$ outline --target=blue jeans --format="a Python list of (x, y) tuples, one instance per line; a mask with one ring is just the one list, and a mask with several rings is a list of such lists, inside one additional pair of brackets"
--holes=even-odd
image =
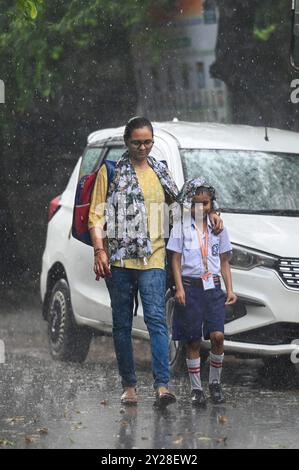
[(152, 357), (152, 366), (154, 381), (154, 388), (161, 386), (167, 386), (169, 379), (168, 334), (168, 330), (165, 315), (165, 281), (166, 275), (165, 270), (159, 269), (154, 269), (142, 270), (114, 267), (112, 267), (112, 277), (105, 280), (109, 291), (111, 302), (113, 322), (113, 338), (117, 361), (123, 387), (135, 386), (137, 382), (135, 372), (131, 334), (132, 330), (134, 299), (134, 290), (137, 282), (140, 295), (143, 307), (144, 319), (150, 336), (150, 340)]

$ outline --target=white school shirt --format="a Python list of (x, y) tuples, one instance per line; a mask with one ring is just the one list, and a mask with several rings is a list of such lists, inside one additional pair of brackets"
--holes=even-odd
[[(173, 228), (167, 245), (167, 249), (178, 253), (182, 253), (181, 270), (182, 268), (182, 276), (198, 278), (202, 276), (205, 272), (201, 251), (199, 245), (198, 233), (195, 227), (195, 221), (192, 219), (189, 225), (184, 224), (181, 233)], [(207, 218), (208, 226), (208, 271), (215, 275), (220, 275), (221, 271), (220, 254), (232, 251), (232, 246), (230, 242), (229, 236), (226, 228), (224, 228), (220, 234), (216, 235), (212, 233), (212, 226), (209, 217)], [(205, 244), (205, 234), (202, 239), (203, 246)]]

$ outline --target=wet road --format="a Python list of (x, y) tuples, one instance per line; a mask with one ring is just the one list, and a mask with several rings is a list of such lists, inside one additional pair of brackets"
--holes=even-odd
[[(6, 349), (6, 362), (0, 365), (0, 448), (35, 448), (162, 449), (257, 448), (299, 448), (299, 384), (298, 373), (287, 377), (268, 376), (262, 362), (258, 360), (239, 360), (226, 356), (223, 376), (223, 384), (227, 399), (226, 405), (214, 405), (210, 402), (205, 410), (192, 409), (189, 402), (189, 386), (187, 377), (173, 378), (172, 387), (178, 398), (178, 402), (164, 412), (153, 407), (154, 399), (151, 384), (149, 344), (142, 341), (136, 341), (137, 368), (139, 383), (139, 404), (137, 408), (124, 408), (119, 405), (120, 389), (111, 337), (99, 337), (94, 339), (87, 361), (82, 365), (54, 362), (48, 352), (46, 332), (46, 325), (41, 318), (38, 298), (29, 291), (19, 293), (17, 298), (22, 299), (23, 308), (12, 290), (5, 301), (1, 300), (0, 317), (0, 339), (4, 340)], [(203, 374), (206, 385), (208, 371), (206, 366)]]

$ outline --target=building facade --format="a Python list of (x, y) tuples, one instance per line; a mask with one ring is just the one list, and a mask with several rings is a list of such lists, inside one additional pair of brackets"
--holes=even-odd
[(219, 14), (215, 0), (181, 0), (176, 12), (159, 12), (155, 15), (156, 27), (150, 30), (140, 30), (136, 32), (135, 39), (132, 43), (139, 102), (138, 113), (147, 115), (153, 120), (170, 120), (177, 117), (179, 120), (229, 122), (229, 107), (226, 86), (222, 81), (212, 78), (209, 71), (211, 66), (215, 59), (215, 48), (217, 39)]

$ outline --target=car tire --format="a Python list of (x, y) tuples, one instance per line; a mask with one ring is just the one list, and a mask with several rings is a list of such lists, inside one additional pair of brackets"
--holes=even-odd
[(168, 346), (169, 360), (170, 370), (173, 375), (181, 374), (187, 372), (186, 359), (186, 349), (184, 345), (181, 341), (172, 341), (172, 320), (175, 302), (173, 291), (172, 289), (168, 289), (166, 293), (165, 299), (166, 313), (166, 321), (168, 329)]
[[(168, 328), (169, 336), (169, 362), (170, 366), (171, 374), (177, 376), (177, 375), (188, 374), (188, 371), (186, 361), (186, 348), (185, 344), (180, 341), (172, 341), (172, 323), (175, 301), (173, 289), (169, 289), (166, 293), (165, 299), (166, 305), (166, 319)], [(201, 365), (202, 369), (209, 357), (209, 350), (205, 349), (201, 349), (200, 353)]]
[(50, 296), (47, 315), (48, 327), (48, 337), (51, 355), (56, 360), (77, 362), (81, 363), (86, 359), (89, 349), (92, 336), (92, 331), (85, 327), (80, 327), (76, 324), (73, 313), (71, 303), (69, 286), (65, 279), (60, 279), (53, 287)]
[(174, 293), (172, 289), (168, 289), (166, 293), (165, 299), (166, 305), (166, 320), (168, 328), (169, 336), (169, 361), (171, 373), (173, 375), (178, 375), (187, 373), (186, 358), (186, 350), (185, 346), (181, 341), (172, 341), (172, 324), (173, 314), (175, 303)]

